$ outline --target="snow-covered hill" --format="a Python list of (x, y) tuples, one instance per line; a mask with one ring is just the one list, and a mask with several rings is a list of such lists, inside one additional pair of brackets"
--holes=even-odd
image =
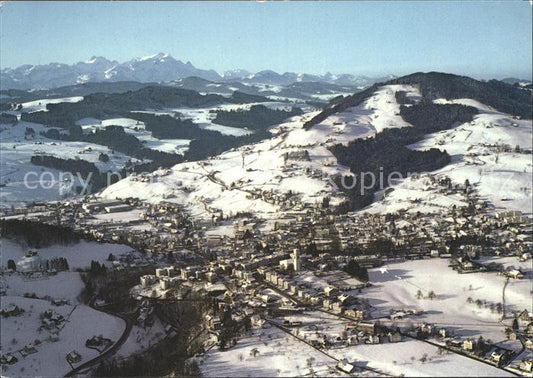
[[(531, 214), (533, 203), (532, 189), (533, 185), (532, 136), (532, 120), (516, 120), (510, 115), (499, 112), (489, 106), (470, 99), (460, 99), (454, 100), (436, 99), (434, 103), (456, 103), (476, 107), (479, 112), (472, 122), (459, 125), (455, 128), (428, 135), (424, 140), (411, 146), (412, 149), (424, 150), (433, 147), (446, 150), (451, 156), (452, 160), (450, 164), (442, 169), (431, 173), (438, 176), (449, 176), (454, 184), (464, 184), (466, 180), (475, 187), (481, 198), (488, 201), (498, 210), (508, 209), (521, 211)], [(396, 187), (383, 199), (370, 207), (370, 212), (392, 212), (400, 210), (431, 212), (437, 212), (450, 205), (466, 206), (466, 203), (455, 197), (441, 193), (428, 179), (428, 175), (410, 177)]]
[[(83, 185), (79, 177), (69, 178), (73, 175), (54, 169), (44, 168), (30, 163), (33, 156), (45, 156), (94, 163), (99, 172), (103, 174), (109, 171), (124, 176), (121, 170), (132, 163), (147, 163), (154, 161), (149, 157), (140, 157), (129, 151), (119, 152), (104, 141), (94, 141), (101, 144), (90, 143), (83, 138), (60, 140), (51, 135), (49, 139), (42, 134), (55, 130), (59, 134), (68, 135), (68, 130), (54, 126), (20, 120), (25, 115), (37, 112), (48, 112), (47, 106), (51, 104), (68, 103), (77, 103), (85, 99), (81, 96), (55, 98), (41, 98), (20, 103), (12, 110), (1, 113), (12, 118), (13, 122), (4, 117), (0, 122), (0, 166), (2, 170), (0, 177), (0, 208), (19, 206), (26, 203), (58, 200), (76, 195), (75, 188)], [(260, 105), (272, 109), (290, 110), (295, 106), (301, 107), (304, 112), (314, 108), (301, 102), (297, 104), (283, 102), (271, 101), (258, 103), (223, 103), (215, 105), (192, 107), (185, 106), (155, 109), (148, 109), (140, 105), (132, 111), (131, 117), (135, 117), (138, 113), (146, 113), (156, 115), (165, 115), (175, 118), (178, 114), (184, 119), (189, 119), (200, 129), (221, 133), (214, 135), (240, 137), (254, 134), (255, 130), (241, 127), (224, 126), (213, 122), (217, 111), (248, 111), (251, 107)], [(100, 119), (89, 117), (77, 119), (74, 113), (74, 123), (86, 137), (105, 130), (108, 126), (117, 126), (122, 128), (125, 135), (135, 137), (144, 149), (182, 156), (188, 152), (192, 138), (168, 138), (154, 137), (153, 130), (147, 128), (144, 122), (137, 119), (111, 116)], [(121, 102), (121, 95), (117, 94), (117, 102)], [(108, 162), (104, 156), (110, 157)]]
[[(149, 202), (172, 201), (185, 205), (195, 216), (206, 218), (221, 214), (230, 215), (240, 212), (252, 212), (268, 218), (285, 211), (299, 211), (306, 205), (319, 205), (328, 196), (333, 207), (345, 201), (345, 194), (333, 185), (330, 176), (350, 174), (348, 167), (339, 164), (327, 147), (340, 143), (345, 144), (357, 138), (367, 138), (390, 127), (410, 127), (399, 114), (395, 93), (399, 91), (405, 92), (410, 102), (417, 103), (421, 97), (418, 87), (410, 85), (385, 85), (379, 87), (373, 94), (359, 105), (334, 114), (308, 129), (302, 126), (319, 112), (306, 113), (272, 129), (273, 137), (266, 141), (227, 152), (209, 160), (179, 164), (164, 172), (154, 172), (150, 181), (128, 178), (104, 190), (101, 196), (109, 198), (139, 197)], [(525, 152), (531, 149), (531, 121), (520, 121), (480, 103), (467, 99), (454, 102), (476, 106), (480, 112), (471, 124), (464, 124), (443, 132), (430, 135), (410, 148), (417, 149), (439, 148), (447, 150), (452, 157), (451, 165), (428, 175), (448, 175), (455, 184), (463, 184), (467, 178), (478, 190), (480, 195), (498, 208), (531, 209), (531, 155)], [(365, 210), (385, 212), (403, 209), (411, 210), (436, 211), (451, 205), (466, 205), (462, 200), (439, 192), (423, 179), (428, 176), (404, 179), (383, 199)], [(510, 145), (513, 150), (518, 144), (521, 152), (499, 152), (503, 144)], [(445, 100), (435, 100), (439, 104)]]
[(293, 118), (285, 123), (272, 128), (273, 138), (262, 142), (226, 152), (214, 158), (203, 161), (179, 164), (168, 170), (152, 173), (150, 182), (131, 177), (109, 187), (101, 193), (103, 197), (114, 198), (138, 197), (150, 202), (166, 200), (184, 204), (197, 217), (209, 218), (214, 214), (234, 215), (239, 212), (254, 212), (266, 217), (276, 216), (280, 211), (297, 211), (302, 209), (302, 204), (314, 205), (321, 204), (325, 197), (330, 197), (332, 206), (340, 204), (345, 198), (342, 192), (334, 188), (329, 177), (349, 174), (348, 168), (339, 164), (327, 147), (339, 143), (346, 143), (354, 139), (371, 136), (385, 128), (410, 126), (397, 115), (399, 107), (393, 94), (399, 90), (406, 91), (414, 100), (420, 96), (415, 87), (409, 86), (394, 85), (382, 87), (362, 104), (330, 117), (310, 130), (303, 129), (303, 124), (318, 113), (312, 112)]

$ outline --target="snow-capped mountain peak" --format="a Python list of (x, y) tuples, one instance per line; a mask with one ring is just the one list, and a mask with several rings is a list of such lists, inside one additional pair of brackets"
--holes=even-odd
[(106, 63), (110, 61), (104, 57), (98, 56), (92, 56), (90, 59), (84, 62), (86, 64), (97, 64)]
[(138, 61), (142, 61), (155, 60), (163, 61), (167, 58), (169, 58), (169, 57), (173, 59), (170, 55), (170, 54), (160, 52), (160, 53), (155, 54), (138, 58)]

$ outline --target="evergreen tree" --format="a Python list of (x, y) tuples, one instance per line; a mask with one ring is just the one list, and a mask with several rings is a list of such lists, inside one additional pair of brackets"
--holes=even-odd
[(368, 282), (369, 278), (368, 271), (367, 269), (362, 267), (354, 260), (350, 260), (349, 262), (343, 269), (345, 272), (363, 282)]
[(517, 330), (519, 329), (519, 325), (517, 317), (516, 316), (513, 320), (512, 325), (512, 329), (516, 331)]
[(17, 270), (16, 267), (15, 261), (13, 259), (9, 259), (7, 262), (7, 268), (12, 270), (15, 271)]

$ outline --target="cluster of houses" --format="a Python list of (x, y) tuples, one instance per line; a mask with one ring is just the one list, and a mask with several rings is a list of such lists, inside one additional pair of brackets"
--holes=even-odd
[(358, 248), (365, 248), (372, 240), (385, 239), (391, 242), (394, 247), (394, 255), (389, 251), (382, 251), (382, 256), (406, 258), (441, 257), (449, 257), (450, 250), (449, 246), (451, 241), (462, 237), (483, 240), (487, 240), (487, 246), (476, 245), (457, 251), (471, 260), (482, 254), (493, 255), (515, 255), (520, 256), (529, 254), (533, 245), (532, 227), (531, 222), (518, 211), (508, 212), (494, 216), (481, 213), (465, 216), (460, 209), (436, 214), (432, 217), (421, 217), (414, 214), (406, 213), (393, 215), (381, 215), (367, 214), (363, 216), (337, 216), (335, 220), (335, 227), (338, 231), (341, 245), (343, 249)]
[(505, 348), (501, 346), (495, 346), (488, 343), (481, 339), (476, 340), (471, 338), (467, 338), (463, 340), (459, 338), (455, 338), (446, 341), (446, 346), (453, 350), (461, 351), (466, 354), (471, 355), (492, 363), (498, 367), (504, 366), (512, 360), (516, 353), (513, 350)]
[(184, 266), (181, 268), (176, 268), (174, 265), (155, 269), (155, 274), (148, 274), (140, 277), (140, 286), (143, 288), (152, 288), (154, 284), (159, 284), (159, 289), (165, 291), (192, 280), (196, 281), (200, 281), (204, 280), (211, 283), (215, 282), (217, 277), (216, 273), (200, 266)]
[[(510, 363), (517, 355), (518, 351), (501, 345), (501, 343), (495, 344), (480, 337), (476, 339), (470, 337), (464, 338), (454, 336), (453, 332), (444, 327), (441, 327), (426, 323), (422, 323), (421, 325), (412, 329), (406, 333), (410, 336), (415, 337), (420, 339), (435, 338), (450, 350), (470, 356), (493, 364), (498, 367), (503, 367)], [(526, 311), (521, 314), (523, 319), (526, 319), (523, 313), (527, 313), (528, 325), (523, 331), (516, 331), (510, 330), (507, 337), (511, 340), (521, 340), (525, 350), (530, 351), (533, 349), (533, 342), (531, 339), (533, 328), (529, 314)], [(533, 362), (530, 357), (521, 360), (516, 367), (520, 370), (528, 373), (532, 372)], [(524, 336), (529, 335), (529, 337)]]
[(264, 190), (259, 188), (255, 188), (252, 190), (248, 190), (247, 199), (259, 199), (267, 203), (280, 206), (284, 210), (288, 210), (293, 209), (297, 210), (303, 208), (300, 199), (301, 196), (296, 193), (290, 193), (288, 192), (282, 193), (272, 190)]
[[(35, 212), (20, 214), (26, 219), (54, 225), (61, 224), (73, 226), (75, 230), (83, 234), (86, 239), (103, 242), (119, 243), (129, 245), (136, 250), (157, 254), (163, 252), (197, 249), (201, 247), (201, 239), (196, 231), (201, 225), (196, 223), (185, 214), (179, 205), (167, 202), (155, 204), (146, 204), (135, 198), (128, 198), (120, 200), (106, 200), (87, 195), (82, 201), (71, 201), (42, 204), (34, 208)], [(106, 219), (95, 220), (98, 215), (111, 213), (117, 214), (117, 218), (112, 220)], [(126, 214), (134, 209), (138, 210), (139, 217), (120, 216), (122, 213)]]
[[(65, 320), (62, 316), (57, 314), (52, 310), (46, 310), (41, 317), (41, 325), (38, 329), (55, 329)], [(25, 310), (15, 305), (11, 305), (6, 308), (3, 308), (0, 312), (3, 317), (17, 316), (22, 314)], [(38, 352), (36, 346), (40, 344), (40, 340), (36, 340), (33, 344), (27, 344), (22, 348), (17, 351), (24, 358), (30, 355)], [(2, 354), (0, 356), (0, 365), (11, 365), (18, 362), (18, 358), (14, 355), (15, 351), (10, 353)], [(57, 337), (54, 332), (47, 340), (52, 342), (57, 341)]]
[[(409, 258), (451, 257), (449, 241), (461, 237), (485, 237), (491, 240), (490, 246), (471, 244), (465, 244), (456, 249), (451, 264), (463, 273), (488, 270), (485, 266), (477, 261), (480, 255), (517, 255), (520, 251), (520, 258), (525, 259), (531, 258), (525, 252), (531, 245), (531, 239), (522, 235), (528, 234), (530, 225), (519, 212), (505, 212), (495, 217), (476, 211), (475, 205), (473, 212), (465, 215), (464, 209), (452, 209), (434, 217), (420, 217), (407, 213), (392, 215), (376, 215), (368, 214), (364, 217), (328, 214), (319, 209), (286, 213), (276, 220), (273, 232), (262, 234), (257, 226), (262, 220), (251, 217), (234, 221), (234, 237), (214, 235), (204, 235), (201, 229), (196, 231), (199, 250), (211, 258), (207, 264), (178, 264), (157, 268), (154, 274), (141, 277), (141, 286), (146, 288), (158, 284), (162, 291), (180, 287), (191, 282), (202, 283), (220, 288), (220, 282), (231, 282), (237, 287), (246, 288), (242, 295), (231, 293), (223, 287), (216, 292), (221, 303), (232, 303), (236, 308), (245, 309), (247, 303), (259, 304), (259, 308), (266, 308), (265, 315), (253, 314), (254, 324), (263, 324), (266, 314), (275, 315), (290, 314), (297, 310), (281, 305), (275, 294), (265, 292), (260, 288), (270, 287), (295, 303), (318, 308), (350, 318), (355, 322), (366, 322), (369, 317), (369, 308), (357, 298), (357, 289), (364, 287), (363, 283), (349, 287), (330, 285), (319, 289), (298, 279), (299, 274), (314, 272), (317, 281), (321, 275), (335, 274), (348, 260), (356, 260), (362, 267), (374, 267), (382, 265), (387, 259)], [(371, 254), (355, 255), (331, 254), (333, 247), (349, 250), (355, 247), (364, 249), (380, 238), (390, 240), (394, 247), (394, 255), (385, 250)], [(390, 336), (385, 334), (378, 337), (366, 338), (357, 336), (349, 342), (382, 342)], [(502, 273), (519, 279), (521, 274), (509, 269)], [(221, 324), (215, 317), (207, 323), (214, 329)], [(443, 337), (449, 337), (446, 330), (440, 328), (437, 333)], [(401, 312), (391, 315), (391, 319), (403, 316)], [(301, 240), (312, 241), (314, 250), (310, 250), (310, 243)], [(481, 202), (478, 210), (484, 208)]]
[(294, 300), (304, 304), (319, 307), (337, 314), (343, 314), (354, 319), (363, 319), (368, 317), (368, 306), (362, 302), (353, 294), (354, 290), (358, 290), (366, 286), (364, 283), (359, 283), (352, 286), (344, 284), (340, 279), (337, 284), (332, 282), (321, 290), (308, 284), (302, 283), (297, 274), (286, 275), (282, 271), (268, 270), (264, 272), (264, 280), (281, 291), (284, 291), (288, 296), (292, 296)]
[(130, 177), (132, 181), (137, 182), (143, 182), (147, 183), (148, 182), (152, 183), (157, 182), (158, 178), (166, 176), (170, 174), (171, 170), (169, 169), (160, 169), (151, 173), (138, 174), (140, 175), (132, 174)]
[(373, 322), (369, 321), (359, 321), (357, 322), (348, 322), (345, 327), (345, 329), (340, 335), (332, 337), (325, 333), (317, 332), (310, 340), (311, 344), (317, 348), (336, 348), (364, 344), (372, 344), (395, 343), (403, 341), (404, 337), (398, 329), (394, 330), (383, 326), (380, 326)]
[(21, 357), (25, 357), (29, 355), (34, 354), (38, 352), (37, 348), (33, 345), (32, 344), (28, 344), (23, 347), (23, 348), (19, 350), (19, 353), (23, 356)]
[[(514, 147), (508, 144), (503, 143), (479, 143), (478, 145), (482, 147), (485, 147), (494, 152), (499, 153), (516, 153), (531, 154), (533, 150), (529, 149), (526, 149), (522, 148), (518, 145), (514, 146)], [(515, 123), (513, 123), (513, 126), (519, 126)]]
[(49, 310), (44, 311), (41, 317), (41, 322), (40, 329), (53, 330), (55, 330), (59, 328), (66, 319), (65, 319), (63, 315), (57, 313), (53, 310), (51, 309), (47, 309)]
[(460, 256), (456, 258), (451, 258), (450, 262), (450, 266), (457, 271), (462, 274), (467, 273), (473, 273), (486, 271), (487, 269), (485, 266), (468, 257)]
[[(118, 222), (79, 222), (80, 230), (88, 237), (97, 240), (128, 244), (135, 249), (145, 251), (154, 255), (182, 250), (225, 257), (232, 262), (239, 258), (256, 243), (267, 244), (266, 255), (274, 255), (313, 243), (314, 252), (322, 253), (369, 250), (370, 254), (354, 256), (360, 264), (369, 267), (379, 266), (385, 258), (398, 258), (450, 257), (450, 241), (461, 237), (487, 240), (486, 246), (474, 245), (459, 251), (465, 260), (458, 264), (460, 272), (479, 271), (481, 265), (472, 263), (480, 254), (505, 255), (514, 254), (523, 259), (530, 258), (533, 245), (531, 222), (518, 211), (499, 212), (495, 217), (485, 213), (483, 201), (474, 203), (471, 208), (452, 208), (430, 217), (422, 217), (408, 212), (384, 215), (366, 214), (362, 216), (353, 214), (333, 215), (326, 208), (315, 207), (286, 211), (280, 214), (274, 225), (274, 231), (268, 234), (262, 234), (257, 226), (263, 221), (252, 216), (235, 221), (235, 238), (204, 233), (205, 227), (217, 222), (217, 218), (205, 223), (191, 220), (178, 205), (166, 202), (155, 204), (145, 204), (132, 198), (121, 200), (104, 200), (88, 197), (81, 203), (53, 205), (49, 215), (50, 221), (56, 223), (58, 216), (67, 221), (83, 212), (86, 220), (104, 211), (126, 210), (133, 208), (142, 210), (141, 219)], [(469, 185), (451, 185), (443, 178), (429, 176), (432, 185), (443, 190), (465, 191)], [(388, 240), (393, 248), (372, 250), (375, 240)], [(143, 223), (150, 227), (129, 227)]]

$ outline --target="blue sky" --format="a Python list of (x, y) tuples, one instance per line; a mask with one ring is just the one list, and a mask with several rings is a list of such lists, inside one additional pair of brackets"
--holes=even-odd
[(95, 55), (123, 61), (164, 51), (183, 61), (190, 61), (198, 68), (212, 68), (220, 72), (236, 68), (243, 68), (253, 71), (272, 69), (279, 72), (292, 71), (314, 73), (394, 74), (400, 75), (418, 71), (443, 71), (469, 75), (480, 78), (515, 76), (531, 79), (532, 61), (532, 15), (530, 2), (521, 0), (472, 2), (425, 1), (270, 2), (4, 2), (0, 11), (0, 64), (3, 69), (24, 64), (69, 63), (86, 60)]

